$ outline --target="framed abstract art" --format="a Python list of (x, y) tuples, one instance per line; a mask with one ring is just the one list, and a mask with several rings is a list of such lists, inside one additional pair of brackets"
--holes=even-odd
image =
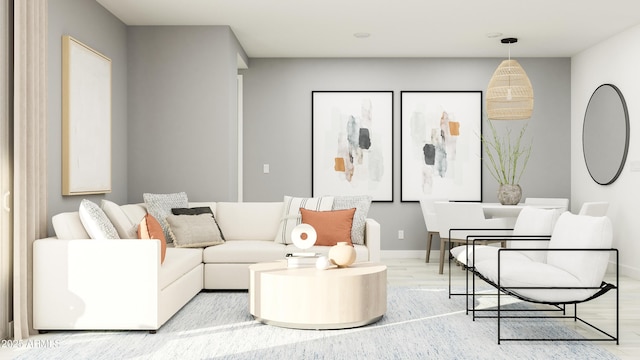
[(482, 91), (401, 91), (401, 201), (417, 201), (425, 197), (444, 198), (455, 201), (482, 201), (481, 123), (482, 115)]
[(335, 195), (370, 195), (373, 201), (393, 201), (393, 91), (312, 91), (312, 196)]
[(62, 40), (62, 195), (102, 194), (111, 192), (111, 59), (70, 36), (65, 35)]

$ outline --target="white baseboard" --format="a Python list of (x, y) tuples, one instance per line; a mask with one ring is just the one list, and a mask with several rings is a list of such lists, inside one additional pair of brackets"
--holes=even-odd
[[(634, 279), (640, 279), (640, 269), (636, 267), (625, 265), (619, 265), (619, 275), (626, 276), (627, 276)], [(608, 269), (608, 271), (615, 272), (615, 263), (610, 263)]]
[[(384, 259), (420, 259), (418, 258), (424, 259), (426, 255), (426, 250), (381, 250), (381, 258)], [(432, 259), (438, 259), (439, 254), (439, 250), (432, 250), (430, 255)]]

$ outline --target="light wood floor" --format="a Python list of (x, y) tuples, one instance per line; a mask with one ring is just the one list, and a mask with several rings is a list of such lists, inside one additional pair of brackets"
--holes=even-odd
[[(640, 280), (633, 279), (628, 277), (620, 276), (620, 292), (619, 296), (620, 306), (620, 331), (619, 335), (620, 345), (613, 343), (595, 343), (605, 348), (622, 359), (640, 359)], [(438, 275), (438, 251), (432, 251), (430, 263), (425, 263), (425, 259), (383, 259), (383, 263), (387, 265), (387, 276), (389, 285), (409, 286), (448, 287), (448, 271), (445, 263), (445, 271), (443, 275)], [(586, 319), (612, 319), (597, 323), (615, 329), (615, 310), (610, 308), (613, 304), (611, 294), (607, 294), (600, 299), (593, 300), (578, 307), (580, 316)], [(465, 273), (460, 267), (452, 266), (452, 284), (464, 286)], [(605, 281), (611, 282), (615, 280), (610, 278)], [(582, 330), (576, 326), (576, 330)]]

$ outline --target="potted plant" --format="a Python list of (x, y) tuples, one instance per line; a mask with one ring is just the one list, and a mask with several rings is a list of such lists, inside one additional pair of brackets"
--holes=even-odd
[(484, 151), (484, 155), (483, 160), (491, 175), (499, 184), (498, 194), (497, 192), (499, 202), (504, 205), (514, 205), (518, 203), (522, 196), (522, 190), (519, 184), (521, 177), (524, 172), (530, 156), (531, 150), (531, 142), (527, 145), (522, 143), (523, 137), (527, 127), (528, 123), (523, 126), (515, 139), (512, 139), (511, 128), (506, 128), (502, 137), (491, 120), (487, 120), (490, 130), (490, 136), (481, 135), (481, 140)]

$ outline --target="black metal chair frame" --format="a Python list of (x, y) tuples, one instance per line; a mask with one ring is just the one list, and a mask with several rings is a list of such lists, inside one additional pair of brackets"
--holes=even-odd
[[(467, 311), (472, 311), (473, 321), (477, 318), (497, 318), (497, 327), (498, 345), (503, 341), (614, 341), (619, 345), (619, 267), (618, 250), (614, 248), (557, 248), (551, 249), (529, 248), (499, 248), (497, 262), (498, 262), (497, 283), (488, 279), (473, 266), (467, 266), (467, 273), (472, 272), (472, 291), (469, 295), (467, 279), (466, 303)], [(615, 284), (610, 284), (603, 281), (599, 287), (510, 287), (502, 286), (500, 282), (501, 260), (502, 252), (517, 251), (525, 252), (536, 251), (573, 252), (580, 251), (613, 252), (615, 256)], [(590, 327), (606, 337), (604, 338), (501, 338), (501, 320), (509, 318), (569, 318), (582, 323)], [(615, 320), (616, 326), (614, 335), (594, 325), (578, 316), (577, 305), (592, 300), (612, 290), (615, 290)], [(570, 301), (554, 302), (549, 302), (532, 299), (522, 295), (517, 291), (522, 289), (555, 290), (567, 289), (571, 290), (584, 289), (599, 290), (587, 299)], [(474, 308), (476, 292), (476, 276), (493, 287), (497, 290), (497, 306), (495, 310)], [(551, 309), (543, 309), (511, 310), (502, 308), (500, 300), (505, 294), (530, 303), (549, 305)], [(559, 311), (563, 314), (559, 316), (544, 316), (530, 315), (524, 316), (506, 315), (502, 313), (523, 312), (536, 311)], [(535, 239), (530, 237), (519, 239), (508, 236), (510, 241), (527, 240), (525, 241), (538, 240), (548, 241), (548, 238)], [(475, 313), (485, 311), (497, 312), (496, 316), (480, 316)], [(566, 315), (566, 305), (574, 305), (573, 315)], [(473, 238), (471, 246), (475, 246), (476, 241), (487, 241), (486, 236), (482, 240)], [(472, 296), (471, 309), (469, 309), (468, 295)], [(473, 256), (473, 263), (475, 266), (475, 250)], [(493, 236), (492, 239), (506, 238)], [(449, 294), (453, 296), (462, 294)]]
[[(485, 242), (503, 242), (517, 239), (522, 240), (538, 240), (549, 241), (551, 236), (549, 235), (542, 236), (542, 235), (494, 235), (468, 235), (466, 238), (465, 250), (469, 255), (469, 247), (475, 246), (474, 240)], [(468, 315), (470, 311), (476, 311), (480, 312), (485, 311), (496, 311), (494, 310), (490, 310), (474, 309), (475, 297), (472, 303), (469, 302), (469, 296), (472, 295), (469, 291), (469, 273), (473, 274), (474, 268), (472, 265), (468, 270), (468, 264), (464, 264), (465, 270), (465, 293), (452, 293), (451, 288), (451, 262), (449, 262), (449, 297), (458, 295), (462, 295), (466, 296), (466, 305), (465, 314)], [(514, 229), (505, 229), (502, 228), (498, 229), (451, 229), (454, 231), (461, 231), (490, 230), (509, 231)], [(565, 308), (557, 306), (557, 309), (551, 310), (528, 310), (529, 312), (534, 311), (560, 311), (565, 312)], [(479, 294), (474, 289), (473, 296), (497, 296), (493, 293), (489, 294)], [(473, 252), (472, 263), (475, 264), (475, 252)], [(468, 307), (470, 303), (472, 307)], [(514, 312), (518, 310), (510, 310)]]
[[(481, 232), (488, 231), (496, 232), (497, 231), (512, 231), (512, 228), (456, 228), (454, 229), (449, 229), (448, 236), (449, 234), (449, 246), (447, 250), (450, 255), (451, 246), (453, 242), (462, 243), (460, 242), (465, 242), (467, 254), (468, 254), (469, 242), (472, 238), (484, 239), (483, 242), (500, 242), (507, 241), (511, 235), (468, 235), (465, 240), (459, 240), (451, 241), (452, 233), (460, 231), (464, 232), (475, 231)], [(465, 277), (467, 277), (465, 293), (452, 293), (451, 284), (451, 274), (452, 270), (451, 265), (451, 256), (448, 256), (448, 291), (449, 297), (459, 295), (468, 295), (468, 271)], [(467, 305), (467, 315), (469, 310)], [(440, 250), (444, 252), (444, 249)]]
[[(475, 246), (474, 240), (486, 243), (504, 242), (517, 239), (522, 240), (550, 240), (550, 235), (542, 237), (541, 235), (497, 235), (468, 235), (466, 238), (466, 253), (469, 254), (469, 247)], [(472, 265), (470, 270), (468, 264), (463, 264), (465, 271), (465, 293), (452, 293), (451, 288), (451, 263), (449, 263), (449, 299), (453, 295), (462, 295), (467, 296), (467, 303), (466, 314), (468, 314), (471, 310), (468, 305), (469, 304), (468, 297), (470, 295), (469, 290), (469, 273), (474, 271), (474, 266)], [(475, 253), (474, 251), (471, 264), (475, 264)], [(495, 294), (481, 294), (485, 296), (495, 296)], [(497, 229), (503, 231), (508, 231), (514, 229)], [(476, 295), (480, 294), (475, 293)]]

